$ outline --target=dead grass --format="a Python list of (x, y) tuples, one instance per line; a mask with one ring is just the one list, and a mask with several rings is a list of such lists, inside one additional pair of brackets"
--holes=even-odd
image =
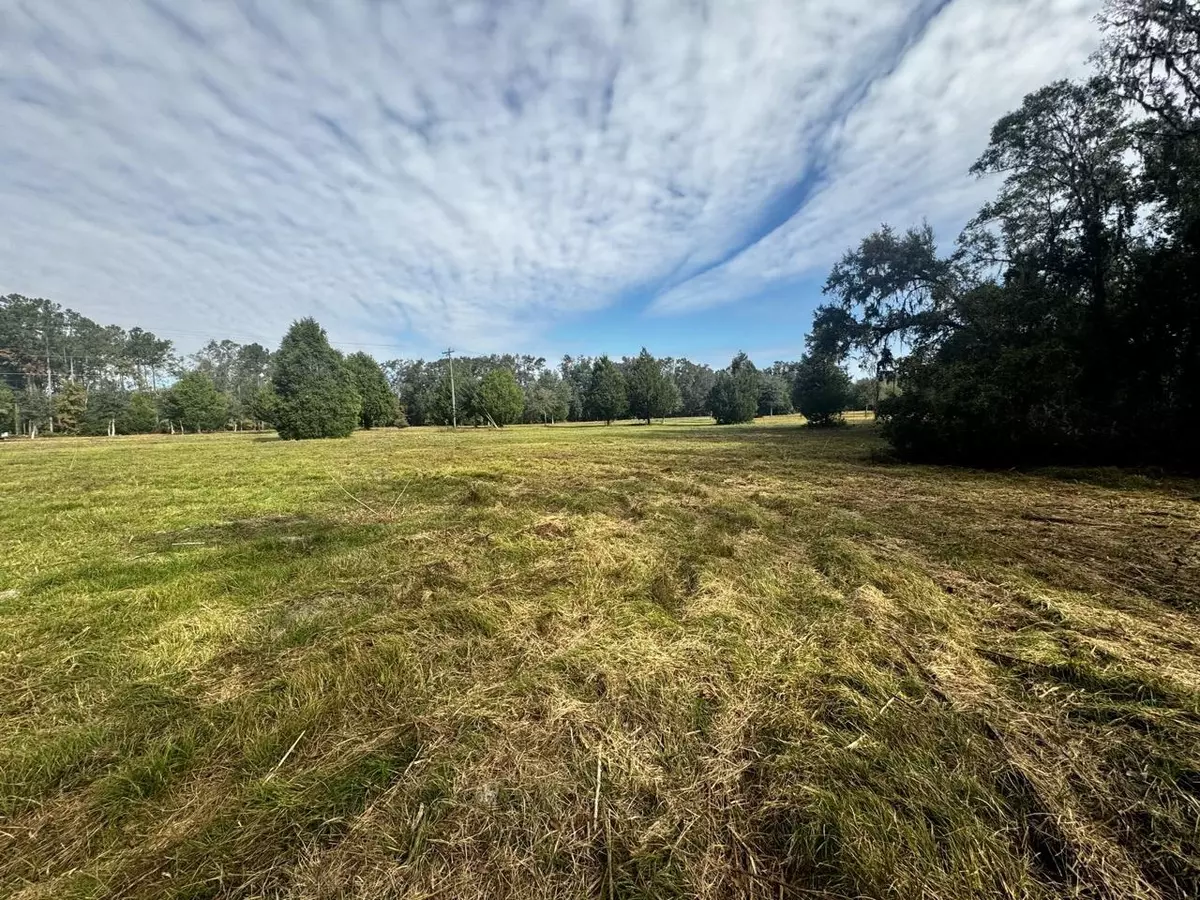
[(811, 433), (784, 418), (746, 429), (679, 425), (366, 432), (348, 441), (292, 444), (243, 435), (21, 443), (0, 445), (0, 894), (21, 898), (160, 897), (400, 898), (1189, 897), (1200, 895), (1200, 484), (1111, 471), (992, 473), (872, 464), (878, 442), (869, 426)]

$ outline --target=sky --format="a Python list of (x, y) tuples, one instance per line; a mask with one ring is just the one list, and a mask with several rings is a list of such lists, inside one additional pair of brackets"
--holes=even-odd
[(463, 353), (634, 354), (640, 349), (722, 365), (740, 349), (762, 364), (798, 356), (826, 275), (840, 254), (884, 221), (900, 227), (928, 220), (947, 245), (996, 186), (968, 175), (994, 121), (1045, 82), (1082, 75), (1098, 42), (1098, 0), (395, 0), (0, 0), (0, 292), (48, 297), (102, 322), (149, 328), (188, 351), (215, 337), (275, 345), (292, 319), (314, 315), (339, 346), (384, 358), (434, 355), (449, 345)]

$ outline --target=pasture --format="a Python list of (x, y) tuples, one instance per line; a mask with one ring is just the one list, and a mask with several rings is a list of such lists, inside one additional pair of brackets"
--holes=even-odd
[(741, 428), (675, 421), (653, 425), (377, 430), (339, 441), (288, 442), (253, 434), (4, 442), (0, 455), (0, 896), (20, 898), (377, 898), (1186, 897), (1200, 895), (1200, 482), (1105, 470), (987, 472), (889, 464), (871, 424), (821, 431), (784, 417)]

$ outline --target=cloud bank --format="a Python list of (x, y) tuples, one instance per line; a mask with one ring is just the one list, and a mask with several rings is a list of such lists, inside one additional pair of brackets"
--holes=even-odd
[(988, 190), (965, 175), (995, 118), (1049, 79), (1079, 73), (1096, 40), (1096, 3), (1071, 0), (689, 0), (674, 2), (437, 2), (213, 0), (204, 3), (11, 0), (0, 13), (0, 173), (0, 289), (52, 297), (98, 319), (144, 324), (192, 345), (211, 333), (274, 342), (291, 318), (313, 314), (341, 340), (403, 345), (426, 353), (446, 340), (474, 350), (512, 349), (571, 317), (635, 298), (650, 312), (677, 315), (741, 301), (824, 269), (844, 247), (882, 220), (958, 225)]

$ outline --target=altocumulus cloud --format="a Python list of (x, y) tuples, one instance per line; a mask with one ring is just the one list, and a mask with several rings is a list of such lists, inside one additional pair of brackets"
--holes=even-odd
[(476, 350), (511, 348), (573, 315), (636, 296), (649, 311), (676, 314), (746, 299), (819, 270), (860, 233), (885, 219), (959, 225), (987, 190), (965, 175), (994, 118), (1051, 78), (1077, 74), (1096, 41), (1096, 2), (1062, 0), (681, 0), (677, 2), (432, 2), (251, 0), (178, 3), (171, 0), (8, 0), (0, 11), (0, 288), (53, 297), (100, 319), (274, 341), (292, 317), (314, 314), (343, 340), (403, 342), (425, 353), (450, 335)]

